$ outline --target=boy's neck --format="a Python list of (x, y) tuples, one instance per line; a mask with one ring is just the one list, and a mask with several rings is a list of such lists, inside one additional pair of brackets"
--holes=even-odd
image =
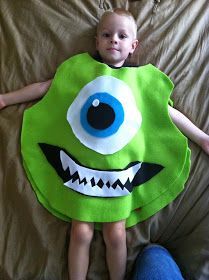
[(123, 64), (119, 66), (110, 64), (104, 62), (101, 56), (98, 51), (97, 51), (95, 55), (94, 54), (94, 58), (98, 61), (108, 65), (110, 67), (115, 69), (123, 67), (125, 64), (125, 63), (126, 62), (122, 63)]

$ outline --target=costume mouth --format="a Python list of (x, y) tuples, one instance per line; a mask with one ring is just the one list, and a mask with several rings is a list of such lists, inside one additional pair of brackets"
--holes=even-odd
[(146, 182), (161, 171), (164, 167), (158, 164), (149, 163), (136, 161), (129, 164), (123, 169), (107, 170), (101, 170), (89, 168), (82, 165), (66, 151), (56, 146), (51, 145), (43, 143), (38, 143), (41, 149), (46, 157), (48, 161), (53, 167), (56, 171), (59, 176), (63, 181), (64, 185), (75, 191), (85, 195), (91, 196), (104, 197), (117, 197), (124, 196), (130, 194), (133, 190), (133, 188), (138, 186)]

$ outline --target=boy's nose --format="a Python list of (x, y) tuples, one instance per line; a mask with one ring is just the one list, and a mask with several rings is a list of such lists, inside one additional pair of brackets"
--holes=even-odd
[(118, 43), (117, 36), (112, 36), (111, 41), (111, 43), (116, 44)]

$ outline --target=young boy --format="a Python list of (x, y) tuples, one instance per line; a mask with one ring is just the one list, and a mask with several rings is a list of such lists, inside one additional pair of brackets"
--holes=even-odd
[[(104, 13), (98, 25), (96, 40), (96, 48), (100, 56), (103, 63), (115, 68), (119, 68), (123, 66), (128, 56), (134, 52), (138, 44), (136, 37), (137, 29), (136, 24), (131, 14), (127, 11), (120, 9), (116, 9), (112, 12), (109, 11)], [(77, 280), (86, 279), (89, 262), (89, 249), (93, 237), (94, 225), (92, 222), (85, 222), (76, 220), (72, 220), (69, 250), (69, 277), (73, 280)], [(106, 257), (111, 280), (124, 279), (125, 274), (127, 253), (126, 242), (125, 219), (120, 221), (103, 223), (102, 229), (106, 248)], [(41, 83), (35, 83), (24, 88), (4, 95), (0, 95), (0, 109), (12, 104), (24, 102), (36, 99), (42, 97), (46, 92), (50, 86), (51, 80)], [(209, 136), (199, 129), (181, 113), (169, 106), (169, 113), (171, 118), (178, 128), (189, 138), (196, 143), (209, 155)]]

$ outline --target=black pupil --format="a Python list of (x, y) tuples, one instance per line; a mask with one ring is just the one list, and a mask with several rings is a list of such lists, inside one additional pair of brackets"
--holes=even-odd
[(105, 103), (102, 103), (102, 102), (97, 105), (99, 106), (90, 106), (87, 113), (87, 120), (88, 122), (93, 128), (101, 130), (108, 128), (114, 121), (115, 119), (115, 113), (112, 107)]

